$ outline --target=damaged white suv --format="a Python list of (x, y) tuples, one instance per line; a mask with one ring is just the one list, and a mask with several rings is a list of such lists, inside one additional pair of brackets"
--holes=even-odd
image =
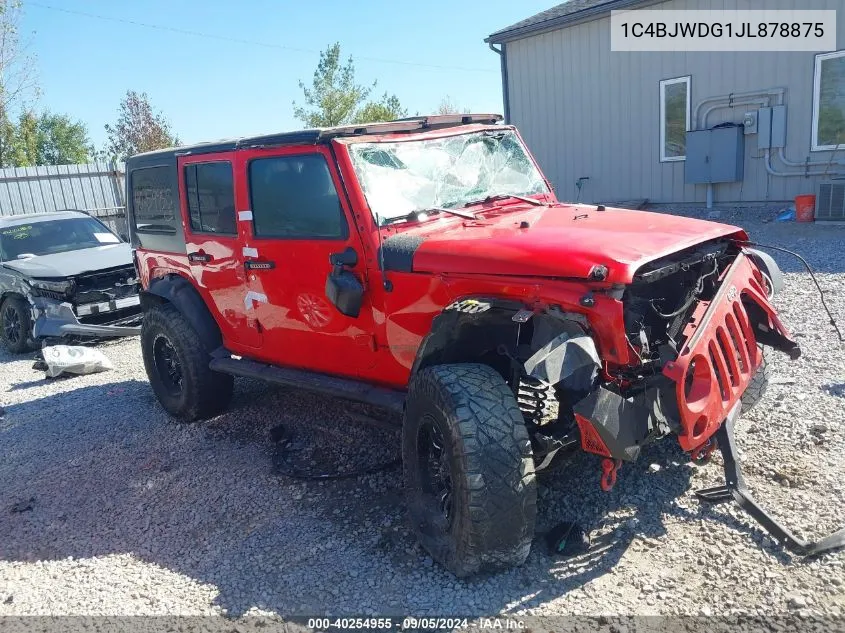
[(139, 333), (141, 316), (137, 280), (130, 247), (98, 220), (82, 212), (69, 211), (0, 217), (0, 337), (8, 350), (14, 353), (30, 351), (38, 346), (39, 339), (55, 337), (90, 338), (131, 336)]

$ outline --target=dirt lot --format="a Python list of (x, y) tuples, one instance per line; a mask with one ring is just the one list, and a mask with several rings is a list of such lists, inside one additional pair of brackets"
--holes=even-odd
[[(637, 464), (624, 466), (615, 490), (601, 493), (597, 459), (582, 455), (541, 486), (539, 531), (565, 519), (578, 519), (593, 531), (595, 544), (590, 554), (568, 560), (548, 556), (539, 537), (525, 566), (496, 576), (459, 581), (433, 564), (417, 546), (404, 521), (400, 470), (395, 466), (377, 474), (341, 481), (299, 481), (279, 473), (279, 466), (291, 468), (270, 442), (270, 430), (280, 422), (294, 431), (293, 464), (298, 470), (335, 471), (392, 462), (398, 455), (398, 433), (361, 424), (355, 406), (240, 380), (230, 412), (197, 426), (174, 423), (160, 410), (147, 384), (136, 338), (99, 346), (116, 365), (113, 371), (97, 375), (48, 381), (24, 359), (0, 352), (0, 402), (5, 408), (0, 431), (0, 614), (245, 614), (259, 612), (285, 614), (637, 614), (782, 613), (790, 611), (845, 615), (845, 551), (808, 561), (787, 554), (733, 506), (703, 507), (692, 490), (720, 482), (721, 461), (695, 468), (669, 440), (647, 451)], [(845, 351), (828, 324), (808, 275), (791, 258), (777, 256), (787, 273), (787, 291), (777, 299), (785, 321), (798, 336), (805, 355), (795, 363), (775, 354), (775, 381), (762, 402), (740, 422), (738, 436), (749, 482), (761, 501), (803, 536), (819, 536), (845, 524)], [(845, 228), (761, 222), (773, 214), (749, 213), (740, 221), (727, 213), (722, 219), (743, 223), (756, 240), (796, 248), (811, 260), (837, 319), (845, 327)]]

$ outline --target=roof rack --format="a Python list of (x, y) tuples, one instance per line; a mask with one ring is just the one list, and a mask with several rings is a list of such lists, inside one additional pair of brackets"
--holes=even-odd
[(352, 136), (398, 132), (409, 132), (428, 129), (436, 129), (471, 124), (495, 124), (502, 121), (503, 117), (498, 114), (484, 113), (486, 114), (450, 114), (409, 117), (387, 122), (378, 122), (356, 125), (340, 126), (322, 129), (319, 136), (320, 140), (344, 136)]

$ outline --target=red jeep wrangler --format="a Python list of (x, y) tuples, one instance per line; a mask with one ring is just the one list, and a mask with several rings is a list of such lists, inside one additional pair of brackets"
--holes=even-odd
[(530, 551), (536, 512), (536, 474), (577, 448), (602, 457), (601, 486), (612, 487), (620, 463), (635, 460), (644, 445), (671, 434), (695, 457), (709, 454), (718, 445), (725, 457), (727, 486), (700, 492), (712, 502), (735, 498), (765, 527), (798, 551), (818, 551), (832, 543), (803, 543), (775, 523), (750, 499), (733, 456), (732, 424), (743, 406), (758, 397), (763, 380), (761, 344), (798, 356), (801, 351), (780, 322), (769, 299), (783, 282), (773, 258), (745, 246), (746, 234), (737, 227), (660, 214), (559, 202), (516, 130), (493, 115), (445, 115), (374, 124), (301, 131), (158, 151), (132, 157), (127, 163), (128, 219), (142, 291), (144, 364), (154, 392), (168, 413), (188, 421), (215, 415), (229, 404), (234, 376), (249, 376), (402, 411), (402, 453), (410, 521), (431, 556), (459, 576), (522, 563)]

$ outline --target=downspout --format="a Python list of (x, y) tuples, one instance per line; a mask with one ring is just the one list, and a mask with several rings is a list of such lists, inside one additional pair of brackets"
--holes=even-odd
[(498, 50), (491, 41), (487, 46), (500, 57), (500, 64), (501, 70), (504, 117), (504, 123), (511, 123), (509, 99), (508, 74), (506, 52), (506, 45), (504, 42), (500, 44), (500, 48)]

